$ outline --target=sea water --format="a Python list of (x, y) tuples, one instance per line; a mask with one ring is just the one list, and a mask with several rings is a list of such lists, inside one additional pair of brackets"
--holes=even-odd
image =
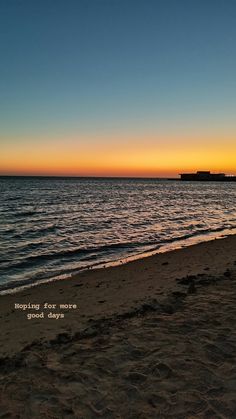
[(155, 179), (86, 178), (0, 177), (0, 289), (11, 289), (23, 284), (34, 284), (41, 281), (72, 275), (85, 268), (91, 268), (114, 261), (151, 252), (178, 247), (180, 243), (186, 246), (194, 238), (194, 243), (213, 237), (218, 237), (233, 232), (236, 227), (236, 183), (206, 182), (186, 182)]

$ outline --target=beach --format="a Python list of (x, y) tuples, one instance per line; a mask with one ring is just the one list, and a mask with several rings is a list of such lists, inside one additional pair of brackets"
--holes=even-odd
[(236, 127), (235, 123), (236, 93), (235, 73), (236, 1), (129, 1), (125, 0), (57, 1), (13, 1), (0, 1), (1, 54), (0, 79), (0, 419), (236, 419)]
[(0, 296), (1, 305), (0, 310), (1, 333), (0, 340), (0, 390), (1, 404), (0, 417), (27, 418), (175, 418), (236, 418), (235, 394), (236, 390), (236, 235), (232, 236), (146, 257), (116, 266), (93, 270), (88, 269), (71, 278), (39, 285), (14, 294)]

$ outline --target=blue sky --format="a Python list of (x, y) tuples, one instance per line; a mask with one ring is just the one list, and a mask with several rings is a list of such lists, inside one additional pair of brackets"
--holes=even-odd
[(231, 0), (197, 0), (151, 0), (147, 1), (101, 0), (40, 1), (2, 0), (0, 6), (0, 142), (18, 144), (26, 138), (36, 142), (43, 138), (55, 140), (58, 136), (93, 137), (93, 142), (99, 142), (102, 135), (123, 139), (141, 133), (148, 136), (170, 137), (174, 132), (190, 138), (198, 133), (207, 137), (220, 133), (227, 139), (235, 135), (236, 88), (236, 2)]

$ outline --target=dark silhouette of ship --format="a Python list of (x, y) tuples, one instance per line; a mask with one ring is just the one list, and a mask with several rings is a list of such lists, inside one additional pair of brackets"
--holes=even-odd
[(198, 171), (195, 173), (184, 173), (180, 174), (181, 178), (181, 180), (186, 181), (222, 181), (226, 182), (232, 181), (236, 181), (236, 176), (227, 175), (224, 173), (212, 173), (209, 171)]

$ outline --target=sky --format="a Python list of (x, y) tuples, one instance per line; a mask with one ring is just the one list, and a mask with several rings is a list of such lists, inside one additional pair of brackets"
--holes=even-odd
[(182, 171), (208, 170), (236, 175), (236, 0), (33, 0), (0, 0), (0, 174), (28, 175), (119, 176), (176, 176)]

